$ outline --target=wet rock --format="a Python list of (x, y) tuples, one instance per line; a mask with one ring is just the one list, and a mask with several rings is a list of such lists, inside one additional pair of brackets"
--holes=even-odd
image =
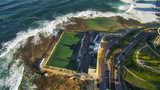
[[(28, 39), (28, 43), (22, 48), (21, 47), (21, 51), (20, 49), (22, 59), (27, 66), (32, 70), (38, 72), (38, 71), (34, 66), (33, 68), (33, 64), (37, 58), (43, 58), (42, 57), (43, 55), (46, 51), (53, 40), (55, 38), (53, 36), (49, 37), (45, 37), (42, 35), (40, 36), (41, 40), (40, 43), (39, 43), (35, 45), (36, 44), (32, 42), (34, 38), (35, 37), (31, 37)], [(38, 59), (40, 60), (42, 59)]]

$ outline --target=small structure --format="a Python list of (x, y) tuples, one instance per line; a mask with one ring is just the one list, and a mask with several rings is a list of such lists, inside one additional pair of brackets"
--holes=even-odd
[(94, 52), (98, 52), (100, 43), (102, 38), (103, 38), (104, 33), (100, 32), (101, 33), (97, 34), (93, 41), (93, 45), (91, 45), (88, 47), (94, 51)]
[(99, 44), (97, 43), (95, 43), (94, 50), (94, 51), (98, 52), (99, 48)]
[(42, 63), (44, 59), (40, 58), (36, 58), (33, 64), (31, 65), (38, 70), (42, 70), (41, 66), (41, 62)]
[(96, 69), (94, 68), (89, 68), (88, 70), (88, 74), (93, 77), (96, 77)]

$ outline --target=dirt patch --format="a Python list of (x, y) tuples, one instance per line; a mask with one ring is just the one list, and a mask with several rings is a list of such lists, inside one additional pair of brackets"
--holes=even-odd
[(28, 43), (24, 46), (26, 47), (22, 47), (20, 50), (21, 55), (22, 59), (23, 61), (24, 59), (24, 63), (32, 70), (36, 72), (37, 72), (39, 71), (35, 68), (33, 66), (34, 61), (38, 58), (42, 58), (43, 55), (46, 51), (51, 43), (54, 39), (54, 37), (50, 36), (52, 37), (45, 37), (42, 35), (40, 35), (41, 41), (40, 39), (40, 43), (35, 45), (32, 41), (34, 40), (34, 37), (30, 37), (28, 40)]
[(123, 26), (127, 28), (140, 28), (144, 27), (144, 25), (138, 21), (137, 21), (133, 19), (127, 19), (129, 20), (122, 18), (124, 17), (117, 16), (115, 17), (110, 17), (113, 19), (118, 22)]
[(65, 76), (57, 75), (50, 73), (47, 77), (43, 76), (39, 77), (39, 78), (34, 80), (34, 83), (38, 86), (38, 90), (58, 90), (56, 89), (61, 90), (75, 90), (86, 89), (86, 84), (88, 83), (87, 81), (83, 81), (78, 79), (72, 78)]
[(72, 24), (65, 26), (65, 30), (81, 30), (86, 31), (90, 29), (86, 27), (84, 21), (85, 23), (85, 19), (79, 18), (71, 18), (70, 20), (71, 22), (75, 22), (75, 24)]

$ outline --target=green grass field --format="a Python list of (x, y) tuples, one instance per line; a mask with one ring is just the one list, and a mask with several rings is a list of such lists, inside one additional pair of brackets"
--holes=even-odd
[(132, 85), (142, 89), (149, 90), (158, 90), (158, 88), (151, 84), (147, 82), (141, 80), (132, 75), (130, 72), (126, 72), (126, 76), (125, 74), (124, 79), (126, 81)]
[(145, 45), (145, 39), (142, 40), (128, 53), (125, 58), (125, 64), (128, 69), (136, 75), (141, 78), (152, 83), (157, 84), (155, 85), (160, 85), (160, 73), (152, 70), (150, 69), (148, 69), (137, 64), (136, 60), (136, 56), (138, 49), (139, 49)]
[(55, 49), (52, 54), (46, 65), (49, 66), (57, 67), (62, 68), (73, 70), (75, 70), (76, 72), (78, 64), (76, 61), (77, 61), (77, 58), (81, 44), (81, 39), (83, 38), (83, 34), (77, 33), (68, 32), (64, 32), (58, 43), (55, 48)]
[(87, 19), (85, 21), (85, 25), (92, 30), (101, 31), (113, 32), (120, 29), (124, 29), (124, 27), (119, 23), (108, 18), (102, 17), (97, 17), (99, 18)]
[(153, 68), (158, 69), (160, 70), (160, 58), (151, 50), (149, 49), (151, 48), (146, 47), (148, 48), (144, 48), (144, 49), (140, 51), (139, 59), (143, 60), (145, 63), (145, 65), (149, 66)]

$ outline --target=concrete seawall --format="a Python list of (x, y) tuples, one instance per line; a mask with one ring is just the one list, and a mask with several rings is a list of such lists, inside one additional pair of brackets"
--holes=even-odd
[[(65, 75), (72, 76), (81, 75), (79, 76), (83, 75), (84, 76), (88, 76), (89, 77), (87, 74), (83, 73), (79, 73), (75, 71), (61, 68), (49, 66), (46, 66), (47, 63), (55, 48), (57, 44), (61, 38), (61, 36), (62, 36), (64, 32), (73, 32), (78, 33), (75, 31), (60, 31), (55, 39), (51, 44), (46, 53), (44, 54), (42, 62), (40, 64), (41, 71), (42, 69), (45, 73), (45, 71), (52, 72), (56, 74)], [(80, 42), (83, 42), (85, 37), (84, 37), (82, 41)], [(83, 46), (84, 45), (81, 45), (81, 50)], [(81, 60), (80, 62), (82, 62)]]

